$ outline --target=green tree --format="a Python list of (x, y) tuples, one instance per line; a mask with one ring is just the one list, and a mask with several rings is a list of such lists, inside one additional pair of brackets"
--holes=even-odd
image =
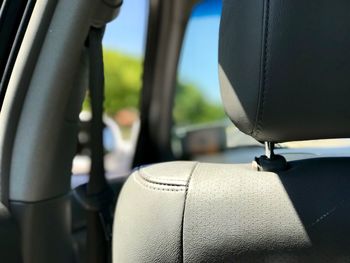
[[(103, 54), (104, 58), (105, 82), (105, 110), (107, 114), (112, 115), (124, 108), (138, 108), (139, 104), (140, 91), (142, 82), (142, 62), (140, 59), (111, 50), (105, 49)], [(200, 91), (198, 88), (193, 85), (178, 83), (176, 91), (175, 105), (173, 114), (176, 125), (185, 125), (215, 121), (224, 117), (224, 113), (222, 107), (209, 101)], [(84, 109), (89, 110), (89, 102), (87, 97), (84, 103)]]
[[(104, 101), (105, 112), (110, 115), (113, 115), (120, 110), (124, 108), (138, 108), (141, 85), (142, 63), (140, 59), (111, 50), (105, 49), (103, 53), (105, 77), (105, 103)], [(89, 110), (89, 99), (87, 98), (84, 103), (84, 109)]]
[(138, 108), (140, 95), (142, 71), (142, 61), (139, 59), (121, 54), (110, 50), (104, 50), (105, 72), (105, 109), (108, 114), (114, 114), (119, 110), (128, 107)]
[(203, 123), (215, 121), (220, 120), (224, 118), (225, 114), (221, 105), (210, 102), (200, 91), (197, 87), (187, 84), (178, 83), (176, 91), (175, 103), (174, 112), (174, 120), (177, 125), (185, 125)]

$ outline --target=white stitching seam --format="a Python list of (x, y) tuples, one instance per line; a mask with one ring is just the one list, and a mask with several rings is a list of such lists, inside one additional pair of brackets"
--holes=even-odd
[(192, 178), (194, 174), (200, 163), (196, 162), (192, 170), (188, 179), (187, 186), (186, 184), (186, 189), (184, 201), (184, 207), (182, 216), (181, 233), (181, 250), (182, 262), (184, 262), (184, 221), (186, 205), (188, 193), (189, 185)]
[[(148, 188), (149, 189), (159, 191), (178, 192), (183, 192), (186, 190), (186, 186), (179, 185), (165, 184), (154, 182), (150, 181), (143, 177), (140, 173), (140, 171), (136, 172), (133, 175), (134, 180), (144, 187)], [(169, 187), (170, 188), (165, 188), (165, 187)]]

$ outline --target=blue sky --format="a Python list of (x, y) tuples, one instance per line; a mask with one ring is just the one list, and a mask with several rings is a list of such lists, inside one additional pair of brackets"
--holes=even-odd
[[(218, 45), (219, 15), (221, 11), (221, 5), (220, 0), (207, 0), (202, 4), (197, 6), (194, 10), (186, 32), (185, 39), (180, 61), (179, 70), (179, 80), (196, 85), (210, 99), (215, 102), (219, 102), (220, 98), (218, 78), (217, 53)], [(148, 11), (148, 0), (129, 0), (124, 2), (119, 18), (109, 24), (106, 31), (104, 39), (104, 46), (137, 57), (142, 57), (144, 53), (144, 46), (145, 42)]]

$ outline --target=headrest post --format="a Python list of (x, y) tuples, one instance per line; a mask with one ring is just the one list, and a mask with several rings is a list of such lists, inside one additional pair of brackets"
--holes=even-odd
[(274, 153), (275, 144), (272, 142), (265, 142), (265, 154), (268, 159), (273, 159), (275, 154)]

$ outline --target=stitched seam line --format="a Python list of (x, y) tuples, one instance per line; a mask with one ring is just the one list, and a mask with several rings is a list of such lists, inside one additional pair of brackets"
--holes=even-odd
[(181, 261), (184, 262), (184, 219), (186, 206), (188, 193), (189, 185), (193, 175), (195, 172), (195, 171), (199, 165), (199, 163), (196, 163), (193, 168), (188, 179), (188, 181), (186, 187), (184, 201), (184, 207), (182, 216), (181, 231), (181, 254), (182, 258)]
[(148, 172), (141, 168), (137, 170), (142, 171), (142, 176), (146, 179), (147, 179), (152, 182), (162, 181), (177, 182), (180, 184), (182, 183), (183, 186), (186, 186), (187, 182), (187, 180), (173, 178), (161, 177), (156, 177), (152, 175), (148, 174)]
[[(149, 175), (147, 175), (147, 174), (143, 172), (142, 174), (143, 178), (152, 182), (158, 183), (156, 182), (160, 181), (164, 181), (175, 182), (183, 183), (183, 186), (186, 186), (187, 182), (187, 180), (178, 179), (162, 177), (156, 177)], [(152, 179), (149, 178), (151, 177)]]
[[(185, 186), (177, 185), (173, 185), (157, 183), (151, 182), (145, 179), (138, 173), (139, 176), (138, 177), (136, 173), (133, 176), (135, 181), (141, 184), (142, 186), (152, 190), (160, 191), (177, 192), (183, 192), (186, 190)], [(163, 188), (166, 187), (175, 187), (175, 189), (173, 188)], [(163, 186), (165, 187), (162, 187)]]
[[(161, 181), (162, 180), (172, 182), (177, 182), (185, 184), (182, 186), (185, 186), (187, 182), (187, 180), (177, 179), (166, 178), (164, 177), (165, 178), (157, 177), (152, 177), (153, 179), (152, 181), (157, 180)], [(148, 179), (148, 176), (145, 176), (146, 179)], [(156, 182), (158, 181), (154, 181)]]
[(257, 118), (253, 132), (254, 137), (258, 136), (262, 129), (262, 122), (265, 103), (266, 93), (266, 89), (268, 78), (267, 79), (268, 70), (267, 65), (269, 53), (268, 47), (269, 33), (269, 29), (270, 7), (270, 0), (266, 0), (265, 13), (264, 29), (263, 60), (263, 64), (262, 69), (263, 77), (261, 85), (261, 90), (259, 96), (259, 102), (258, 107)]
[[(148, 175), (147, 175), (143, 172), (141, 171), (143, 170), (140, 170), (138, 171), (141, 178), (148, 183), (159, 185), (165, 186), (176, 187), (180, 186), (184, 187), (187, 185), (183, 184), (167, 183), (163, 182), (165, 183), (155, 181), (150, 179)], [(156, 178), (154, 179), (158, 179), (160, 178)], [(170, 181), (169, 179), (168, 181)]]

